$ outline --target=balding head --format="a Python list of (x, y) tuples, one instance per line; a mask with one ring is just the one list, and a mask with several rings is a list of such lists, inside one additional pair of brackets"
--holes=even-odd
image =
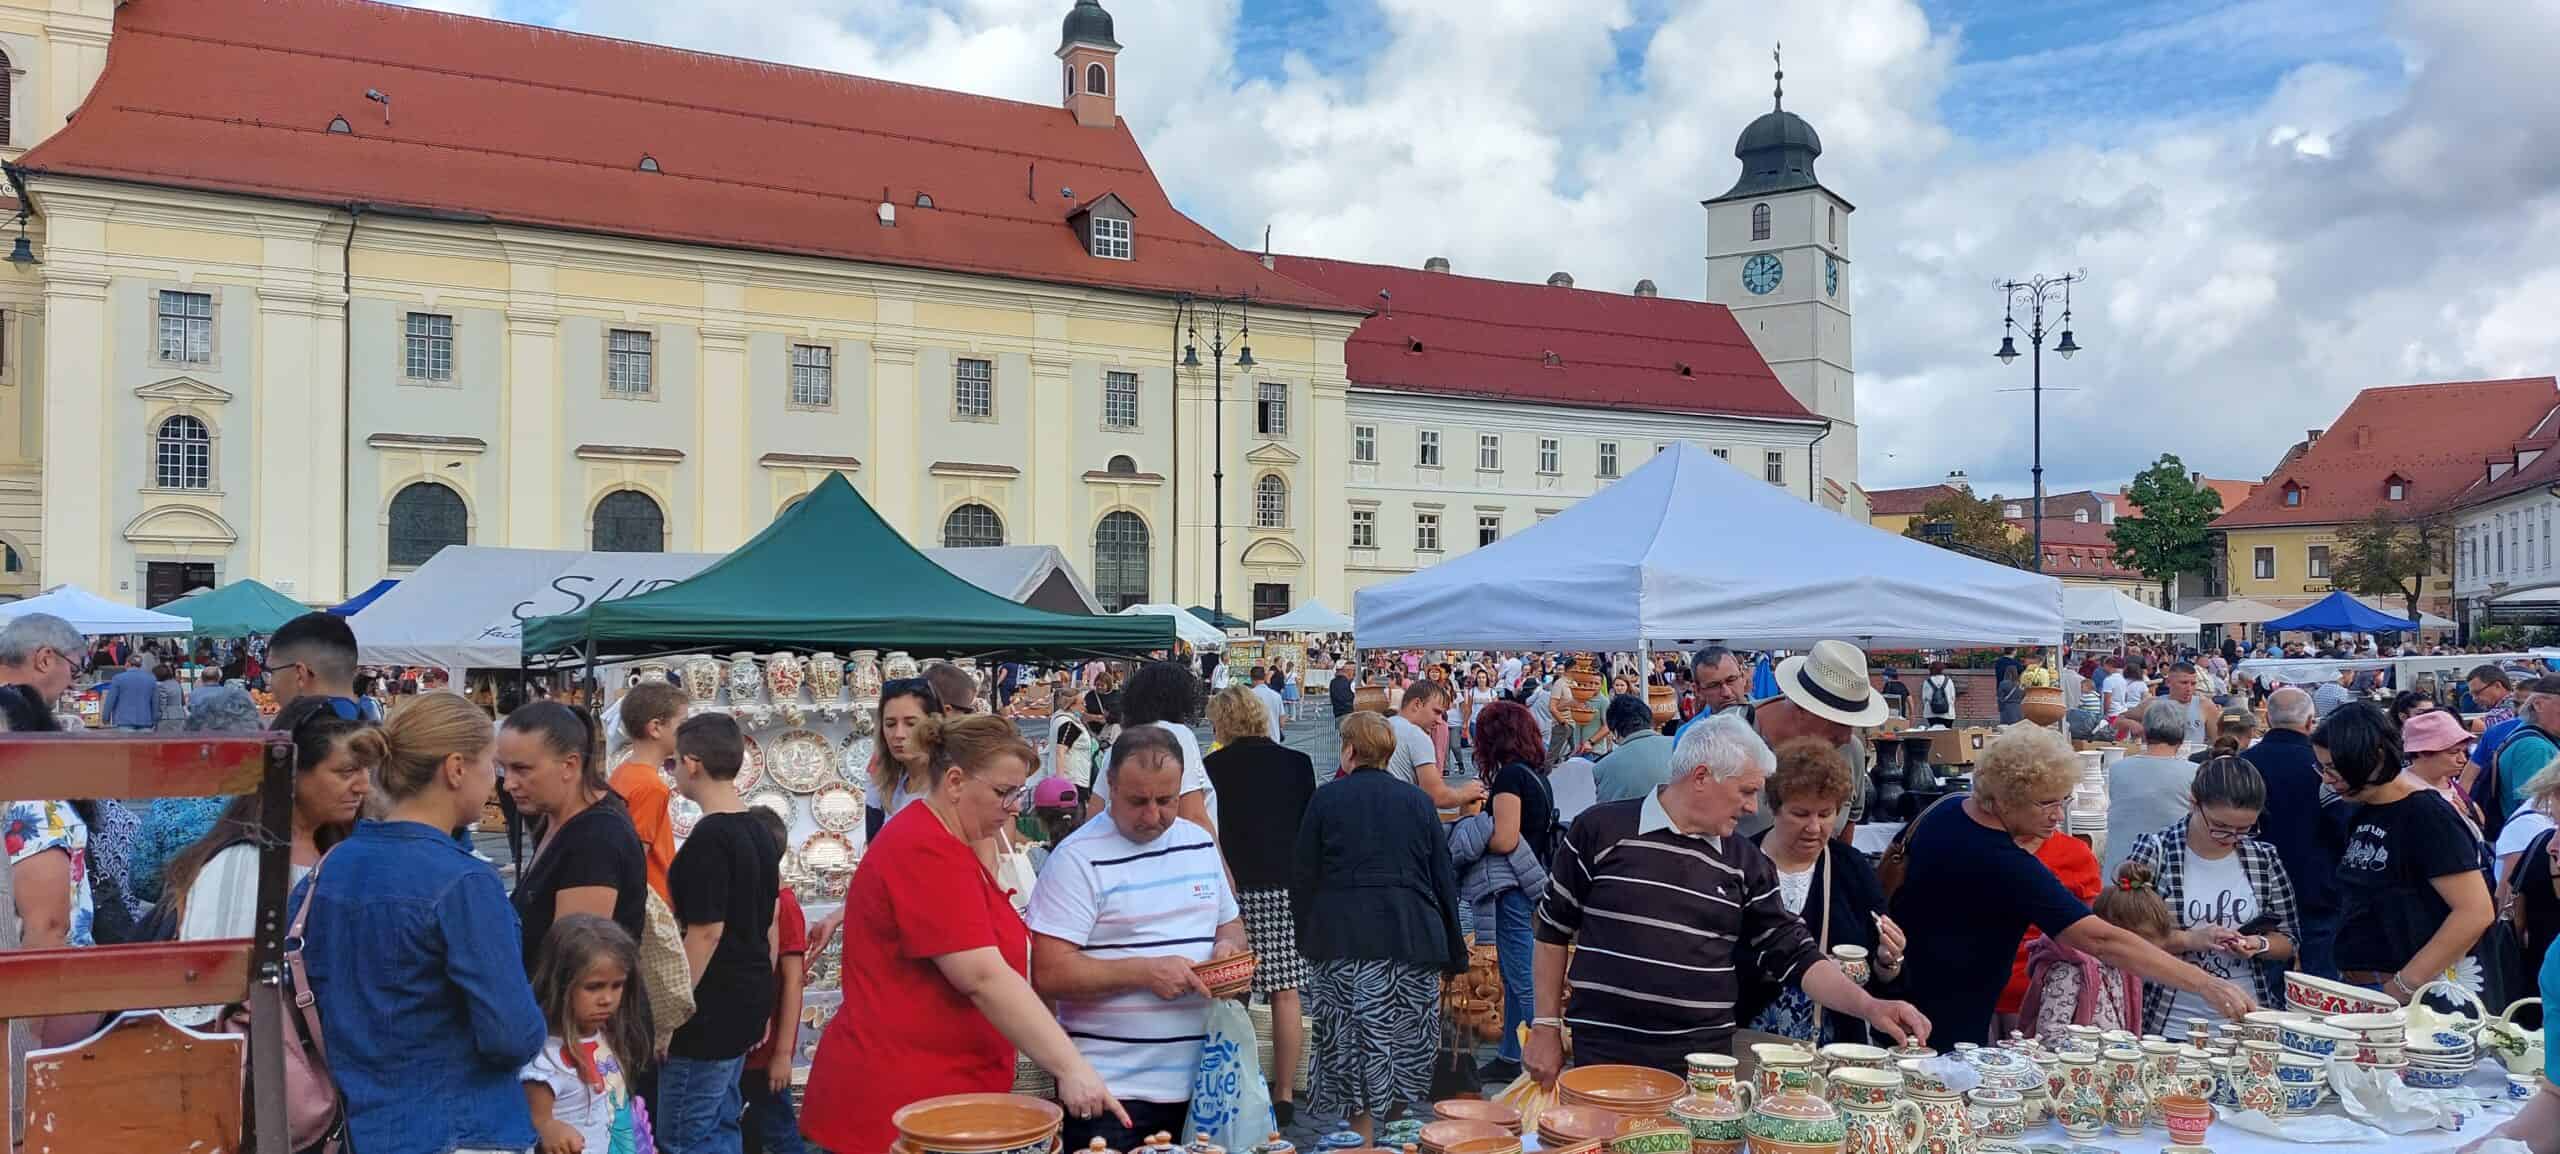
[(2269, 696), (2267, 709), (2270, 728), (2306, 733), (2310, 731), (2315, 711), (2312, 696), (2298, 688), (2286, 687), (2277, 690)]

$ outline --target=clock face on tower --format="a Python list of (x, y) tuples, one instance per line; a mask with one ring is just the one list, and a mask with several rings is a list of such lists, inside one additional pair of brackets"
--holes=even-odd
[(1825, 256), (1825, 284), (1827, 294), (1834, 297), (1838, 295), (1839, 281), (1839, 264), (1836, 258)]
[(1765, 295), (1777, 290), (1783, 278), (1783, 263), (1777, 255), (1770, 253), (1758, 253), (1749, 258), (1742, 269), (1743, 286), (1754, 295)]

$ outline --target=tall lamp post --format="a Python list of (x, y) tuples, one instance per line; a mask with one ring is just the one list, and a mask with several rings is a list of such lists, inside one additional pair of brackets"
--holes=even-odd
[(1996, 356), (2005, 364), (2013, 363), (2019, 356), (2013, 333), (2018, 326), (2015, 314), (2022, 299), (2031, 311), (2027, 331), (2031, 343), (2032, 443), (2034, 572), (2044, 572), (2042, 545), (2044, 490), (2041, 459), (2041, 355), (2048, 332), (2045, 316), (2046, 304), (2058, 295), (2061, 308), (2056, 352), (2066, 360), (2080, 350), (2071, 330), (2071, 287), (2088, 279), (2085, 268), (2056, 278), (2039, 274), (2026, 281), (2004, 280), (1996, 286), (2004, 294), (2004, 335)]
[(1224, 617), (1223, 558), (1224, 554), (1223, 447), (1223, 372), (1229, 339), (1227, 326), (1231, 319), (1237, 325), (1234, 337), (1239, 352), (1234, 364), (1241, 370), (1252, 370), (1256, 365), (1250, 347), (1249, 297), (1239, 296), (1218, 298), (1184, 297), (1180, 304), (1186, 315), (1186, 342), (1179, 367), (1196, 371), (1200, 366), (1201, 325), (1205, 322), (1209, 331), (1206, 339), (1213, 376), (1213, 613)]

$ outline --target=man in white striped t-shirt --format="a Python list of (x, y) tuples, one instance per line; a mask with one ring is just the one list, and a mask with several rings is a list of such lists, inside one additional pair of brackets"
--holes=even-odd
[(1185, 766), (1180, 746), (1161, 726), (1137, 726), (1114, 744), (1103, 784), (1109, 798), (1108, 819), (1088, 822), (1054, 848), (1034, 888), (1026, 919), (1035, 936), (1032, 953), (1033, 983), (1042, 997), (1056, 1003), (1059, 1022), (1131, 1117), (1128, 1129), (1109, 1116), (1067, 1119), (1062, 1135), (1066, 1149), (1079, 1149), (1098, 1136), (1112, 1149), (1134, 1149), (1155, 1131), (1179, 1133), (1188, 1109), (1193, 1074), (1200, 1058), (1209, 998), (1192, 965), (1248, 949), (1240, 911), (1214, 840), (1205, 829), (1177, 815)]

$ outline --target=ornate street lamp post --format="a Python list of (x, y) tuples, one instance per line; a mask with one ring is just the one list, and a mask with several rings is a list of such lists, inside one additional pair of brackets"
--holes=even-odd
[(2060, 305), (2058, 354), (2068, 360), (2080, 349), (2071, 330), (2071, 287), (2088, 279), (2086, 269), (2057, 277), (2038, 275), (2026, 281), (2006, 280), (1995, 286), (2004, 294), (2004, 335), (1996, 356), (2005, 364), (2013, 363), (2020, 355), (2015, 346), (2014, 331), (2019, 326), (2014, 314), (2022, 299), (2029, 307), (2031, 317), (2026, 330), (2031, 342), (2032, 450), (2034, 541), (2033, 572), (2044, 572), (2044, 556), (2042, 551), (2044, 486), (2041, 459), (2041, 355), (2048, 332), (2045, 316), (2046, 303), (2058, 295)]

